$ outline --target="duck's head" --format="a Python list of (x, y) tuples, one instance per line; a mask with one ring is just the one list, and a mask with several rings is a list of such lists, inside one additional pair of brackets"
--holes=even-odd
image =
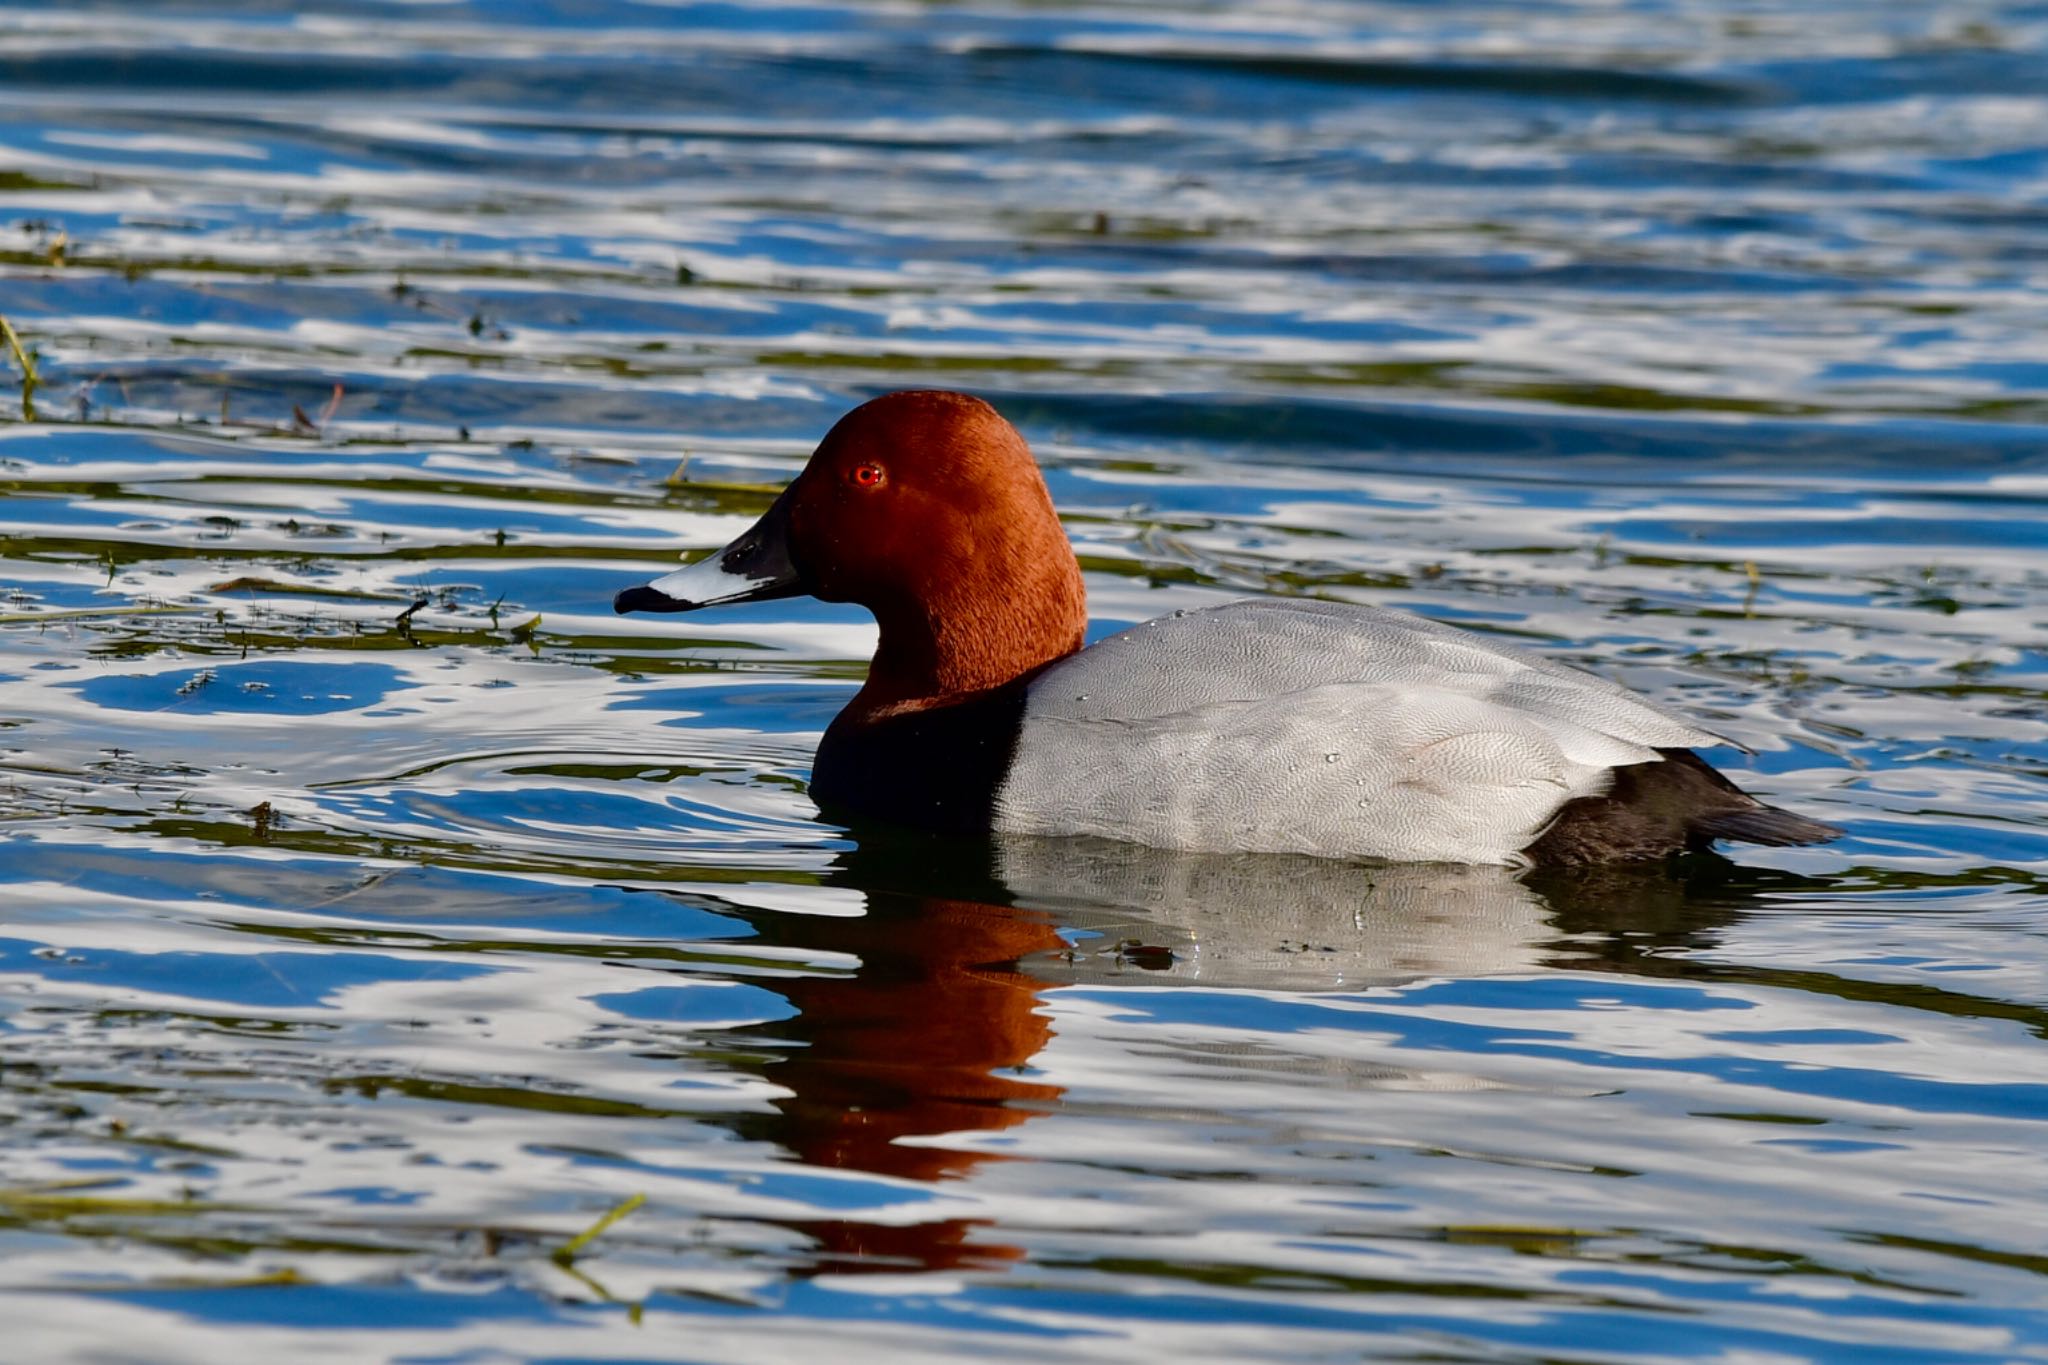
[(1080, 647), (1086, 616), (1079, 569), (1027, 444), (1013, 426), (982, 400), (947, 391), (905, 391), (878, 397), (851, 411), (832, 428), (802, 471), (755, 525), (723, 549), (676, 572), (617, 594), (615, 611), (673, 611), (804, 594), (868, 607), (883, 633), (865, 699), (870, 705), (937, 698), (994, 686)]

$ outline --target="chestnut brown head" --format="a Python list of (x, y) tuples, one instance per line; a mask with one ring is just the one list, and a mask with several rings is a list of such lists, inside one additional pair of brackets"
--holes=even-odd
[(1036, 464), (1022, 436), (985, 401), (947, 391), (904, 391), (871, 400), (846, 415), (828, 433), (805, 468), (757, 525), (710, 558), (618, 596), (617, 610), (677, 610), (802, 593), (867, 606), (881, 625), (882, 640), (863, 700), (870, 706), (933, 699), (994, 686), (1079, 647), (1086, 617), (1080, 573)]

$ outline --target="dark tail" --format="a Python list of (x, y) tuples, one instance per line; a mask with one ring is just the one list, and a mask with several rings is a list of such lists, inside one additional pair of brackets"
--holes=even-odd
[(1831, 825), (1758, 802), (1688, 749), (1660, 749), (1660, 760), (1615, 768), (1610, 790), (1602, 796), (1578, 798), (1564, 804), (1551, 824), (1523, 851), (1538, 866), (1573, 866), (1660, 858), (1686, 849), (1705, 850), (1716, 838), (1776, 846), (1793, 846), (1827, 842), (1845, 832)]
[(1771, 846), (1797, 846), (1824, 843), (1843, 836), (1844, 829), (1772, 806), (1758, 805), (1748, 808), (1714, 813), (1692, 822), (1690, 832), (1697, 836), (1739, 841)]

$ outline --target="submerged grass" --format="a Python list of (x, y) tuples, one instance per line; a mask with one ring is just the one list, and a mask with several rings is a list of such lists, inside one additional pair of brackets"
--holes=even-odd
[(646, 1203), (646, 1195), (636, 1193), (605, 1213), (588, 1228), (551, 1253), (552, 1259), (566, 1268), (606, 1231)]
[(40, 381), (33, 359), (24, 347), (14, 327), (4, 315), (0, 315), (0, 331), (21, 374), (21, 407), (23, 420), (33, 422), (38, 419), (34, 404), (34, 393)]

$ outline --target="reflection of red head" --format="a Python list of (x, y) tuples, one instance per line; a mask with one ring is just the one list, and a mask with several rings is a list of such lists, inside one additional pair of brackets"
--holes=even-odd
[(1020, 958), (1062, 946), (1045, 918), (972, 902), (925, 901), (915, 921), (892, 923), (897, 940), (878, 946), (871, 931), (861, 935), (862, 970), (851, 978), (808, 977), (777, 984), (802, 1013), (797, 1026), (807, 1044), (768, 1071), (769, 1078), (795, 1092), (779, 1106), (792, 1123), (779, 1139), (807, 1163), (926, 1180), (954, 1178), (984, 1158), (983, 1154), (900, 1144), (895, 1139), (1009, 1127), (1030, 1117), (1030, 1109), (1004, 1108), (1007, 1101), (1053, 1101), (1059, 1088), (1000, 1074), (1023, 1067), (1050, 1039), (1049, 1024), (1035, 1008), (1041, 984), (1010, 965)]
[[(1001, 1130), (1029, 1120), (1037, 1106), (1057, 1101), (1061, 1088), (1015, 1076), (1051, 1039), (1049, 1023), (1036, 1007), (1042, 985), (1013, 967), (1016, 960), (1063, 946), (1046, 917), (984, 904), (876, 896), (867, 917), (807, 925), (806, 943), (854, 952), (864, 965), (851, 977), (805, 977), (776, 984), (801, 1013), (790, 1025), (805, 1043), (765, 1070), (767, 1078), (793, 1093), (776, 1103), (784, 1118), (773, 1137), (806, 1164), (863, 1170), (922, 1182), (961, 1178), (992, 1155), (902, 1139), (936, 1139), (955, 1132)], [(878, 1257), (871, 1269), (953, 1265), (972, 1259), (1012, 1259), (1014, 1248), (968, 1244), (972, 1222), (951, 1221), (902, 1227), (831, 1221), (792, 1224), (821, 1240), (834, 1269), (861, 1268), (839, 1260)]]

